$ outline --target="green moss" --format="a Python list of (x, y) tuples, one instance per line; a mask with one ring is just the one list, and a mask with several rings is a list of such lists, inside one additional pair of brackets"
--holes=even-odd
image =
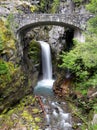
[(3, 41), (1, 37), (0, 38), (0, 53), (3, 49)]
[[(14, 124), (19, 124), (20, 128), (23, 126), (27, 128), (27, 130), (31, 129), (32, 127), (35, 130), (39, 130), (40, 128), (38, 123), (41, 123), (42, 120), (37, 113), (36, 118), (32, 113), (33, 108), (35, 111), (35, 109), (38, 110), (37, 105), (38, 107), (37, 101), (36, 101), (34, 96), (30, 95), (25, 97), (24, 97), (19, 104), (14, 107), (15, 108), (10, 108), (10, 110), (4, 114), (0, 115), (0, 122), (1, 130), (5, 124), (7, 125), (9, 129), (11, 129), (16, 125)], [(33, 107), (31, 106), (33, 103)], [(18, 127), (15, 128), (18, 129)]]
[(59, 0), (53, 0), (51, 11), (52, 13), (56, 13), (58, 10), (58, 9), (60, 2)]
[(77, 2), (82, 2), (82, 0), (72, 0), (76, 3)]
[(24, 110), (26, 111), (23, 111), (22, 115), (27, 121), (31, 121), (32, 122), (34, 120), (32, 116), (27, 112), (29, 111)]
[(30, 103), (33, 104), (34, 104), (34, 103), (36, 99), (31, 95), (32, 96), (27, 96), (20, 101), (21, 104), (24, 105), (29, 105)]
[(81, 6), (83, 1), (84, 0), (73, 0), (73, 1), (77, 7)]
[(35, 117), (35, 122), (41, 122), (41, 118), (39, 117)]
[(8, 73), (8, 66), (7, 65), (4, 61), (0, 60), (0, 75), (3, 75)]
[(39, 59), (40, 55), (40, 47), (39, 43), (33, 40), (29, 43), (28, 55), (30, 59), (31, 59), (34, 64), (39, 64), (40, 62), (40, 57)]
[(3, 88), (5, 88), (7, 84), (11, 81), (11, 76), (10, 67), (7, 61), (6, 63), (4, 60), (0, 60), (0, 82), (1, 86), (0, 84), (0, 89)]
[[(0, 62), (0, 89), (2, 88), (6, 88), (8, 83), (12, 82), (11, 81), (11, 78), (13, 78), (13, 74), (15, 73), (18, 68), (14, 67), (14, 64), (12, 62), (8, 61), (6, 61), (8, 57), (8, 60), (12, 55), (14, 55), (16, 50), (15, 49), (15, 41), (12, 35), (10, 30), (6, 27), (6, 20), (4, 19), (0, 19), (0, 57), (1, 55)], [(6, 57), (6, 59), (3, 58), (2, 55)], [(13, 54), (11, 53), (13, 52)]]
[[(60, 0), (48, 0), (44, 1), (46, 0), (41, 0), (38, 8), (39, 8), (39, 11), (45, 13), (58, 13), (60, 5)], [(76, 1), (80, 1), (82, 0), (78, 0)]]
[(6, 27), (6, 21), (3, 21), (1, 18), (0, 21), (0, 50), (2, 50), (2, 51), (1, 55), (3, 53), (4, 54), (9, 52), (10, 54), (10, 49), (13, 50), (15, 50), (15, 41), (12, 35), (10, 30)]
[(32, 113), (35, 114), (39, 113), (39, 109), (34, 109), (33, 108)]
[[(32, 107), (31, 109), (30, 105), (34, 105), (35, 106), (36, 99), (32, 96), (28, 96), (21, 100), (20, 104), (16, 106), (16, 107), (12, 109), (11, 107), (12, 107), (19, 102), (20, 99), (31, 91), (32, 89), (31, 87), (32, 83), (29, 78), (29, 81), (27, 76), (28, 75), (24, 75), (24, 73), (21, 67), (16, 65), (15, 62), (15, 61), (10, 60), (13, 56), (15, 57), (16, 48), (15, 46), (15, 42), (16, 42), (10, 30), (10, 27), (6, 24), (6, 20), (0, 19), (0, 113), (2, 113), (2, 116), (0, 116), (0, 123), (1, 129), (3, 129), (4, 123), (8, 126), (8, 129), (10, 129), (14, 126), (14, 122), (15, 124), (19, 122), (23, 125), (22, 120), (26, 120), (26, 121), (29, 125), (30, 123), (29, 128), (26, 123), (27, 130), (28, 129), (30, 129), (30, 126), (34, 128), (33, 129), (39, 130), (39, 128), (36, 123), (40, 121), (39, 120), (35, 122), (34, 116), (35, 114), (32, 115)], [(39, 63), (39, 55), (40, 49), (39, 44), (34, 41), (30, 44), (29, 45), (29, 58), (35, 63)], [(14, 114), (18, 115), (16, 116), (18, 117), (14, 117)], [(29, 111), (28, 107), (29, 109), (30, 107), (31, 111)], [(11, 19), (10, 17), (9, 22)], [(34, 126), (32, 124), (33, 122)], [(39, 114), (38, 112), (37, 114)], [(29, 82), (29, 85), (28, 83)], [(10, 110), (11, 109), (13, 110)]]
[[(11, 62), (7, 62), (3, 60), (0, 60), (0, 80), (1, 86), (0, 84), (0, 89), (3, 88), (7, 88), (8, 85), (6, 85), (10, 83), (11, 85), (11, 81), (12, 81), (15, 74), (19, 72), (20, 69), (19, 68), (15, 68), (13, 63)], [(21, 78), (20, 79), (21, 81)]]
[[(83, 110), (77, 107), (76, 106), (73, 102), (69, 102), (68, 104), (70, 109), (71, 109), (72, 118), (74, 118), (71, 120), (75, 120), (74, 121), (72, 125), (73, 129), (79, 129), (83, 130), (81, 128), (84, 126), (86, 129), (88, 126), (87, 119), (88, 121), (87, 116), (86, 114), (83, 115), (82, 111)], [(78, 126), (78, 122), (81, 122), (83, 124), (80, 126)]]
[(35, 5), (31, 5), (30, 8), (31, 12), (34, 12), (38, 10), (38, 9)]

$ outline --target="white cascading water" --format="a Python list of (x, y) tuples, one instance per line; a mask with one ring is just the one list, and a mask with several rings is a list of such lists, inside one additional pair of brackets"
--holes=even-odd
[(48, 43), (41, 41), (39, 41), (40, 45), (41, 45), (42, 53), (42, 65), (43, 75), (43, 79), (52, 79), (52, 69), (51, 56), (50, 47)]
[(59, 101), (56, 100), (56, 96), (55, 98), (53, 92), (52, 88), (54, 80), (52, 78), (52, 68), (51, 55), (50, 48), (48, 43), (41, 41), (37, 41), (40, 43), (42, 51), (42, 67), (43, 75), (43, 79), (38, 82), (37, 85), (34, 90), (35, 95), (39, 95), (41, 98), (42, 102), (43, 102), (46, 114), (45, 120), (44, 121), (45, 125), (43, 129), (46, 130), (72, 130), (72, 126), (71, 117), (70, 113), (65, 112), (64, 108), (68, 107), (64, 105), (66, 104), (66, 103)]
[(54, 80), (52, 78), (52, 64), (51, 60), (52, 62), (51, 57), (51, 53), (49, 44), (43, 41), (38, 41), (41, 46), (41, 48), (42, 52), (41, 50), (42, 54), (41, 52), (42, 58), (42, 67), (43, 79), (42, 80), (38, 82), (38, 86), (45, 86), (51, 88), (52, 88)]

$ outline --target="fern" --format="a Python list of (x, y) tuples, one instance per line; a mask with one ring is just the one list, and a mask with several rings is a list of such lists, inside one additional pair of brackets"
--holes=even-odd
[(0, 61), (0, 75), (7, 74), (9, 72), (8, 67), (6, 63), (2, 61)]
[(73, 49), (68, 52), (63, 52), (63, 54), (61, 56), (62, 60), (62, 64), (58, 66), (65, 69), (68, 68), (72, 71), (71, 72), (76, 76), (74, 77), (76, 84), (77, 82), (77, 85), (86, 87), (87, 86), (91, 86), (89, 85), (96, 86), (97, 84), (97, 56), (97, 38), (93, 37), (92, 38), (92, 41), (88, 39), (91, 39), (91, 38), (87, 38), (87, 41), (86, 42), (82, 44), (83, 43), (77, 43), (73, 48)]

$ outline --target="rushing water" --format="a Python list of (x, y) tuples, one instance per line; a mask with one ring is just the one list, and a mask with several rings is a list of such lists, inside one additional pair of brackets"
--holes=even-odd
[(52, 68), (51, 55), (49, 43), (48, 45), (46, 42), (40, 41), (39, 42), (41, 46), (42, 52), (42, 65), (43, 75), (43, 79), (52, 79)]
[(54, 94), (52, 90), (52, 88), (54, 80), (52, 78), (52, 69), (51, 56), (49, 44), (48, 44), (45, 42), (39, 41), (42, 49), (42, 67), (43, 75), (43, 79), (38, 82), (37, 85), (34, 90), (35, 95), (39, 95), (41, 98), (42, 102), (43, 102), (46, 114), (45, 119), (45, 126), (44, 130), (72, 130), (72, 124), (71, 117), (70, 113), (66, 112), (68, 111), (67, 109), (67, 105), (66, 103), (59, 100), (55, 98)]

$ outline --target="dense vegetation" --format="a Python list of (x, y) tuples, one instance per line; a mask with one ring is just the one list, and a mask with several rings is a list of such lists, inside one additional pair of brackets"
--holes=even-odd
[[(14, 53), (15, 51), (15, 47), (14, 40), (12, 36), (10, 31), (9, 31), (5, 25), (4, 21), (1, 19), (0, 22), (0, 57), (1, 55), (0, 62), (0, 85), (1, 83), (0, 87), (2, 88), (3, 86), (3, 88), (7, 86), (6, 85), (9, 81), (10, 83), (11, 77), (11, 76), (14, 72), (15, 70), (14, 66), (12, 62), (8, 62), (8, 61), (12, 55), (11, 54), (11, 49)], [(6, 58), (1, 58), (4, 57)]]
[(62, 60), (63, 62), (61, 66), (63, 68), (68, 68), (71, 72), (74, 78), (73, 79), (75, 84), (83, 90), (88, 87), (88, 88), (92, 86), (95, 87), (96, 87), (97, 83), (97, 59), (96, 61), (97, 57), (97, 45), (96, 38), (93, 34), (92, 40), (90, 36), (88, 36), (85, 43), (80, 43), (76, 41), (74, 41), (74, 47), (68, 52), (63, 52), (62, 56)]
[[(67, 52), (63, 52), (60, 58), (62, 58), (62, 64), (60, 65), (59, 66), (64, 69), (64, 70), (68, 68), (70, 71), (73, 77), (73, 79), (74, 89), (81, 93), (83, 98), (85, 99), (77, 99), (77, 101), (79, 100), (80, 107), (84, 110), (88, 107), (87, 106), (94, 110), (94, 113), (97, 113), (97, 103), (96, 96), (90, 101), (91, 100), (86, 101), (89, 93), (89, 90), (96, 90), (93, 92), (97, 91), (97, 0), (91, 0), (91, 1), (86, 7), (87, 9), (91, 11), (91, 13), (96, 17), (91, 18), (88, 23), (88, 26), (87, 30), (84, 34), (86, 38), (86, 39), (85, 43), (80, 43), (80, 42), (75, 40), (73, 41), (74, 45), (71, 50)], [(97, 129), (97, 125), (93, 125), (92, 127), (91, 123), (88, 127), (89, 130), (95, 130)], [(87, 110), (86, 110), (87, 112), (89, 111)], [(85, 129), (84, 127), (83, 129)]]
[[(82, 88), (83, 89), (87, 87), (94, 86), (92, 87), (96, 87), (97, 83), (97, 59), (96, 61), (97, 57), (97, 35), (96, 33), (97, 27), (96, 25), (97, 17), (91, 19), (88, 25), (89, 25), (88, 28), (87, 33), (85, 33), (86, 39), (85, 43), (80, 43), (78, 40), (77, 42), (74, 38), (74, 45), (72, 49), (68, 52), (63, 52), (63, 54), (61, 56), (62, 60), (62, 64), (59, 66), (65, 69), (67, 68), (70, 69), (71, 73), (74, 75), (74, 79), (76, 86), (78, 86)], [(95, 5), (93, 0), (92, 0), (90, 4), (87, 7), (89, 10), (96, 14), (96, 4)], [(95, 4), (96, 2), (97, 4), (97, 1), (95, 0)]]

